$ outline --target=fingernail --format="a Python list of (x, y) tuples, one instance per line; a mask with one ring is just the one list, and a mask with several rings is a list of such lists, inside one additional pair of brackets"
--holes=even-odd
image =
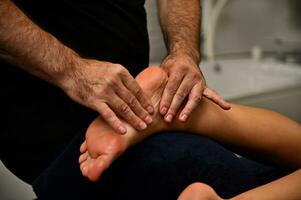
[(173, 118), (174, 117), (170, 114), (166, 116), (165, 119), (167, 122), (171, 122)]
[(145, 119), (145, 121), (147, 124), (151, 124), (152, 122), (152, 118), (149, 116), (148, 115)]
[(188, 116), (186, 114), (182, 114), (184, 115), (181, 115), (180, 119), (183, 121), (186, 121)]
[(226, 104), (229, 110), (231, 108), (231, 104), (230, 103), (226, 103)]
[(148, 106), (150, 107), (147, 107), (147, 111), (151, 114), (155, 111), (154, 110), (152, 106)]
[(139, 129), (142, 130), (146, 129), (147, 125), (143, 122), (140, 122), (139, 125)]
[(161, 110), (161, 114), (164, 115), (166, 114), (167, 110), (166, 106), (165, 108), (164, 106)]
[(126, 128), (125, 128), (122, 126), (121, 125), (118, 129), (121, 134), (125, 134), (126, 132)]

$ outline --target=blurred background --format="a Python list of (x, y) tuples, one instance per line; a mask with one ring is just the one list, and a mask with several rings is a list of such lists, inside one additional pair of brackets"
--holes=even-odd
[[(267, 108), (283, 114), (301, 123), (301, 5), (301, 1), (295, 0), (203, 0), (202, 52), (202, 62), (200, 66), (205, 76), (208, 85), (219, 92), (224, 98), (232, 102), (248, 105)], [(29, 200), (35, 198), (30, 186), (26, 184), (10, 173), (0, 162), (0, 200)], [(159, 65), (166, 54), (166, 51), (160, 29), (157, 16), (156, 1), (152, 0), (147, 0), (145, 5), (148, 13), (148, 25), (150, 37), (151, 52), (150, 59), (151, 64)]]
[[(201, 35), (202, 39), (202, 62), (200, 66), (205, 76), (208, 85), (219, 92), (224, 98), (232, 102), (259, 107), (267, 108), (283, 114), (301, 123), (301, 17), (300, 13), (301, 1), (296, 0), (204, 0), (202, 2), (203, 12), (202, 31)], [(157, 17), (157, 11), (155, 8), (156, 1), (147, 1), (148, 16), (151, 50), (151, 64), (159, 64), (166, 54), (166, 50), (163, 41)]]
[[(210, 22), (212, 11), (217, 3), (222, 2), (223, 6), (217, 21), (215, 35), (215, 49), (217, 56), (223, 57), (232, 54), (240, 54), (251, 51), (254, 46), (260, 46), (266, 51), (277, 52), (281, 50), (294, 51), (301, 48), (301, 15), (300, 11), (301, 7), (301, 2), (298, 0), (254, 0), (250, 1), (246, 0), (202, 0), (203, 13), (202, 29), (203, 47), (204, 51), (206, 46), (205, 30)], [(147, 1), (146, 6), (148, 14), (148, 26), (150, 35), (151, 53), (151, 62), (159, 62), (164, 56), (166, 52), (158, 22), (156, 5), (156, 1)], [(203, 57), (207, 56), (203, 50)]]

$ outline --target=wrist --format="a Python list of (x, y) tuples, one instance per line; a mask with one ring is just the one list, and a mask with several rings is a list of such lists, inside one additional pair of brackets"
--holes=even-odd
[(61, 67), (55, 72), (52, 75), (55, 86), (56, 85), (60, 88), (66, 91), (72, 88), (77, 81), (78, 83), (79, 74), (81, 73), (80, 70), (83, 66), (85, 66), (86, 61), (77, 54), (71, 50), (69, 49), (68, 49), (64, 56), (64, 57), (60, 63), (61, 63)]
[(185, 57), (191, 59), (197, 65), (199, 65), (201, 60), (201, 57), (199, 48), (195, 47), (188, 47), (185, 45), (177, 44), (173, 44), (175, 45), (171, 45), (169, 52), (169, 55), (171, 55), (171, 57)]

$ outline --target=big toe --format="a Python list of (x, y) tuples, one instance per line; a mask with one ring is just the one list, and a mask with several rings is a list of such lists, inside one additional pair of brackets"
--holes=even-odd
[(104, 156), (101, 156), (96, 159), (95, 160), (89, 167), (89, 169), (87, 173), (88, 178), (92, 181), (97, 181), (104, 172), (104, 171), (108, 169), (108, 168), (112, 162), (111, 159)]

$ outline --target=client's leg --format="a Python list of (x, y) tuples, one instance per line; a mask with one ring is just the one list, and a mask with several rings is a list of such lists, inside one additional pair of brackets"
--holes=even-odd
[[(264, 200), (281, 200), (285, 199), (290, 200), (299, 200), (301, 197), (300, 184), (301, 186), (301, 170), (297, 170), (297, 171), (284, 177), (270, 183), (264, 185), (243, 193), (230, 199), (233, 200), (253, 200), (257, 199)], [(181, 194), (178, 199), (179, 200), (222, 200), (222, 198), (217, 195), (213, 188), (208, 185), (201, 183), (195, 183), (188, 186)]]
[(178, 200), (222, 200), (211, 187), (205, 184), (201, 183), (194, 183), (190, 185), (179, 195)]
[(250, 200), (254, 199), (267, 200), (284, 200), (282, 199), (291, 200), (300, 200), (301, 198), (301, 192), (300, 188), (301, 182), (301, 168), (293, 173), (281, 178), (277, 180), (257, 188), (250, 190), (231, 199), (234, 200)]
[[(229, 146), (230, 148), (238, 150), (242, 154), (247, 153), (252, 155), (259, 152), (274, 161), (283, 162), (291, 166), (300, 166), (301, 161), (300, 154), (295, 152), (301, 152), (300, 146), (301, 140), (300, 125), (281, 115), (261, 109), (257, 109), (238, 105), (232, 105), (231, 111), (225, 111), (221, 109), (213, 103), (206, 99), (204, 99), (192, 116), (186, 123), (182, 123), (175, 121), (171, 124), (165, 124), (159, 115), (154, 115), (155, 120), (152, 126), (147, 130), (137, 134), (135, 130), (130, 127), (128, 133), (123, 136), (116, 134), (99, 118), (94, 121), (87, 131), (87, 142), (82, 145), (81, 151), (85, 153), (80, 158), (81, 167), (83, 174), (93, 180), (97, 180), (100, 175), (111, 163), (116, 158), (128, 147), (140, 141), (153, 133), (164, 130), (182, 130), (194, 132), (216, 140)], [(138, 74), (137, 81), (145, 92), (151, 97), (155, 107), (159, 102), (164, 85), (167, 80), (165, 73), (159, 68), (151, 67)]]
[(228, 111), (222, 110), (206, 99), (204, 99), (201, 103), (188, 122), (184, 124), (176, 123), (174, 125), (177, 129), (184, 130), (188, 130), (215, 140), (225, 145), (229, 148), (241, 154), (249, 156), (258, 159), (263, 159), (266, 161), (297, 168), (301, 167), (301, 125), (293, 121), (282, 115), (267, 110), (232, 104), (232, 109)]

